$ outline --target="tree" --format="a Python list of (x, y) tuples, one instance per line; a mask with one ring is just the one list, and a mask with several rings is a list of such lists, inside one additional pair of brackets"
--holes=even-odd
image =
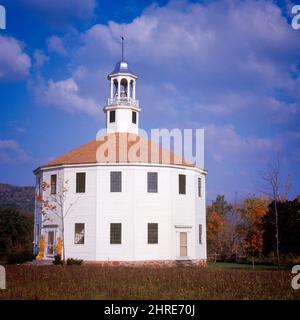
[(279, 214), (277, 206), (279, 201), (284, 201), (287, 199), (289, 190), (291, 186), (290, 177), (288, 176), (285, 182), (284, 187), (284, 191), (283, 195), (280, 194), (281, 190), (280, 171), (280, 163), (278, 158), (270, 165), (268, 171), (263, 175), (263, 179), (266, 184), (266, 189), (269, 190), (267, 193), (273, 199), (272, 203), (274, 207), (275, 223), (275, 231), (276, 249), (277, 263), (280, 267), (280, 254), (279, 225)]
[[(287, 257), (288, 255), (300, 256), (300, 245), (299, 241), (300, 227), (300, 197), (298, 196), (297, 198), (291, 201), (279, 201), (277, 204), (277, 209), (280, 213), (278, 217), (278, 222), (280, 231), (280, 244), (281, 254)], [(276, 241), (274, 241), (274, 233), (276, 232), (275, 223), (274, 224), (275, 218), (274, 204), (273, 202), (269, 204), (267, 213), (264, 218), (264, 230), (265, 228), (264, 237), (264, 254), (269, 254), (276, 250)]]
[(214, 253), (221, 252), (223, 247), (223, 239), (224, 225), (224, 221), (220, 214), (218, 212), (214, 211), (209, 213), (207, 223), (207, 237), (208, 251)]
[(27, 215), (15, 209), (6, 208), (8, 209), (0, 209), (0, 256), (5, 257), (15, 254), (32, 253), (33, 227), (33, 219)]
[(254, 260), (255, 256), (262, 254), (263, 246), (263, 235), (264, 231), (263, 224), (263, 219), (267, 211), (266, 201), (258, 197), (249, 197), (244, 200), (243, 206), (240, 210), (243, 221), (242, 227), (244, 230), (245, 239), (244, 240), (245, 247), (247, 254), (251, 256), (252, 260), (253, 267), (254, 269)]
[(208, 209), (208, 213), (213, 212), (217, 212), (222, 218), (226, 217), (228, 213), (232, 210), (232, 205), (227, 202), (224, 195), (217, 195), (216, 200), (212, 201), (212, 203), (210, 207)]
[(53, 194), (50, 191), (50, 186), (47, 182), (43, 182), (43, 186), (42, 187), (43, 191), (43, 195), (36, 195), (37, 206), (41, 211), (43, 222), (51, 220), (51, 216), (52, 214), (58, 218), (60, 222), (59, 226), (61, 233), (63, 260), (65, 262), (66, 253), (65, 248), (65, 220), (68, 215), (75, 204), (79, 199), (82, 194), (77, 197), (75, 201), (67, 203), (67, 201), (69, 190), (68, 180), (64, 180), (61, 176), (58, 176), (57, 183), (57, 192)]

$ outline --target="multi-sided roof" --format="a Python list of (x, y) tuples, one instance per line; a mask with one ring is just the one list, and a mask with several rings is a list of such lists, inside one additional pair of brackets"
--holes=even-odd
[(174, 153), (156, 143), (146, 139), (142, 136), (130, 133), (109, 133), (95, 140), (93, 140), (76, 148), (57, 158), (39, 167), (37, 170), (55, 166), (79, 164), (108, 163), (138, 163), (174, 165), (196, 167), (195, 163), (182, 158)]

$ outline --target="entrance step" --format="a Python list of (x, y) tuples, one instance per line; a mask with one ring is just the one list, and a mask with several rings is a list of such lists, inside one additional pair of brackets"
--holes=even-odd
[(195, 266), (195, 262), (192, 260), (176, 260), (176, 265), (180, 267), (180, 266), (184, 267), (189, 266)]

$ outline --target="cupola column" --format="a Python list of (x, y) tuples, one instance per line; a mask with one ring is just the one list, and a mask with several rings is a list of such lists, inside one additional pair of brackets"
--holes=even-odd
[(113, 79), (111, 79), (110, 84), (110, 99), (113, 99), (113, 94), (114, 86)]
[(120, 93), (121, 85), (121, 80), (119, 79), (117, 79), (118, 83), (118, 91), (117, 89), (118, 94), (117, 96), (119, 100), (120, 97)]
[(131, 94), (131, 91), (130, 80), (131, 79), (127, 78), (127, 97), (130, 101)]
[(137, 99), (136, 98), (136, 92), (135, 81), (133, 81), (133, 100)]

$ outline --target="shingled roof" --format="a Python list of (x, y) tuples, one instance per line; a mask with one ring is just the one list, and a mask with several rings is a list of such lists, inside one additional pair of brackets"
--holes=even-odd
[(161, 164), (166, 164), (184, 166), (195, 167), (195, 163), (188, 161), (155, 143), (139, 135), (128, 133), (109, 133), (95, 140), (93, 140), (76, 148), (57, 158), (39, 167), (38, 169), (62, 165), (84, 164), (103, 163), (136, 163)]

